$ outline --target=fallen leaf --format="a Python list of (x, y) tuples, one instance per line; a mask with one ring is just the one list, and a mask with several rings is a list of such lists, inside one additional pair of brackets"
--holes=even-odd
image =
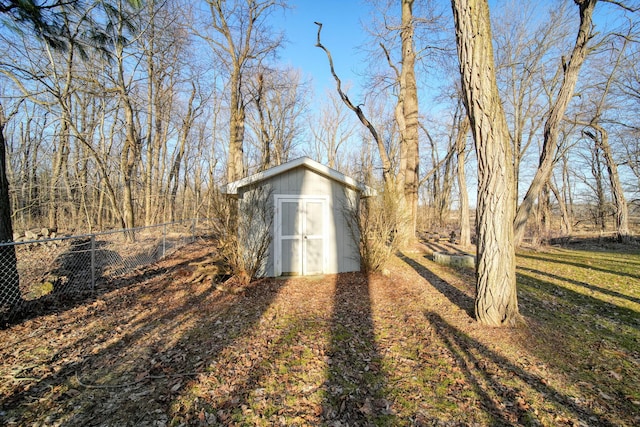
[(171, 392), (176, 392), (181, 388), (182, 384), (182, 379), (175, 384), (175, 385), (171, 387)]

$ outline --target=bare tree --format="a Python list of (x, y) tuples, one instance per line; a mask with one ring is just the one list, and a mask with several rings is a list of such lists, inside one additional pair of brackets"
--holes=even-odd
[(509, 134), (513, 147), (513, 160), (515, 171), (515, 179), (514, 197), (517, 202), (521, 164), (527, 151), (537, 139), (544, 121), (540, 119), (551, 106), (544, 105), (544, 99), (547, 91), (551, 91), (547, 82), (549, 73), (553, 75), (551, 82), (555, 84), (560, 77), (557, 68), (556, 59), (552, 54), (555, 49), (562, 49), (569, 33), (567, 20), (568, 16), (566, 2), (562, 2), (557, 8), (553, 8), (539, 24), (533, 24), (530, 17), (540, 13), (541, 4), (537, 3), (525, 3), (513, 1), (492, 16), (494, 27), (494, 42), (496, 46), (496, 56), (497, 78), (502, 97), (509, 127)]
[(302, 132), (302, 120), (305, 115), (308, 102), (308, 85), (303, 79), (300, 71), (289, 68), (282, 69), (278, 68), (272, 69), (262, 68), (258, 73), (255, 79), (255, 84), (251, 84), (250, 88), (256, 108), (248, 116), (248, 122), (253, 131), (253, 139), (258, 141), (254, 144), (260, 153), (259, 170), (279, 165), (289, 160), (291, 155), (295, 148), (295, 141)]
[(600, 92), (600, 97), (593, 97), (596, 99), (590, 121), (578, 123), (591, 129), (583, 129), (583, 134), (592, 140), (597, 146), (601, 152), (605, 162), (609, 178), (613, 201), (616, 232), (618, 239), (625, 241), (629, 239), (628, 212), (627, 204), (618, 171), (617, 163), (614, 157), (612, 149), (609, 143), (609, 133), (605, 127), (606, 118), (604, 116), (607, 110), (613, 107), (607, 101), (610, 96), (611, 88), (625, 57), (627, 47), (632, 37), (632, 27), (627, 35), (622, 38), (620, 47), (614, 50), (613, 66), (610, 71), (605, 73), (605, 81), (601, 88), (597, 87)]
[(632, 187), (636, 193), (640, 190), (640, 137), (640, 122), (636, 113), (640, 100), (640, 43), (630, 43), (620, 68), (619, 76), (613, 83), (616, 96), (617, 125), (621, 128), (618, 135), (622, 148), (619, 153), (623, 161), (623, 165), (628, 168), (638, 181)]
[[(124, 228), (130, 229), (135, 227), (135, 218), (134, 191), (137, 169), (140, 165), (142, 145), (142, 139), (138, 116), (138, 112), (133, 95), (135, 83), (133, 74), (128, 72), (126, 63), (132, 56), (125, 50), (132, 41), (128, 39), (132, 34), (133, 28), (127, 24), (131, 18), (125, 4), (120, 1), (117, 7), (110, 9), (112, 37), (115, 43), (113, 56), (114, 68), (111, 77), (113, 86), (110, 90), (117, 96), (123, 116), (122, 120), (123, 130), (122, 146), (120, 152), (119, 168), (121, 173), (123, 182), (122, 207), (122, 216)], [(127, 240), (133, 240), (135, 235), (131, 232), (126, 232)], [(141, 58), (135, 58), (134, 62), (138, 62)]]
[[(185, 57), (189, 47), (186, 33), (181, 26), (179, 9), (171, 2), (152, 0), (146, 2), (143, 10), (137, 16), (137, 25), (143, 32), (135, 41), (132, 49), (137, 50), (146, 69), (141, 89), (146, 91), (146, 101), (137, 109), (142, 123), (146, 118), (146, 126), (142, 124), (140, 130), (142, 142), (145, 146), (141, 169), (143, 192), (143, 216), (145, 225), (155, 224), (163, 204), (162, 184), (164, 180), (166, 158), (168, 154), (166, 145), (171, 129), (171, 119), (174, 114), (176, 100), (180, 95), (179, 85), (185, 77)], [(187, 88), (187, 98), (190, 93)]]
[(332, 91), (328, 91), (324, 102), (321, 107), (318, 119), (313, 122), (311, 127), (311, 131), (314, 137), (314, 144), (311, 148), (313, 151), (312, 157), (320, 161), (325, 161), (329, 167), (341, 170), (345, 170), (341, 161), (343, 153), (348, 141), (353, 138), (356, 130), (354, 123), (350, 121), (339, 98)]
[(282, 37), (274, 35), (268, 24), (267, 18), (276, 9), (284, 7), (284, 3), (279, 0), (206, 0), (209, 7), (211, 32), (204, 30), (197, 33), (206, 41), (219, 61), (225, 68), (229, 75), (228, 83), (230, 116), (229, 133), (229, 144), (227, 164), (227, 182), (241, 179), (246, 173), (244, 163), (244, 141), (247, 100), (247, 80), (252, 74), (251, 69), (256, 67), (268, 56), (274, 54), (281, 44)]
[(198, 92), (196, 85), (192, 81), (192, 90), (187, 103), (186, 110), (182, 119), (182, 126), (180, 130), (178, 142), (174, 155), (167, 180), (167, 186), (169, 189), (169, 218), (172, 222), (177, 220), (176, 211), (176, 202), (178, 191), (180, 173), (186, 153), (189, 137), (196, 118), (201, 114), (202, 103), (196, 103), (196, 99)]
[[(592, 140), (595, 145), (594, 162), (599, 162), (601, 153), (607, 169), (613, 202), (616, 232), (617, 238), (623, 241), (628, 241), (630, 234), (628, 223), (628, 210), (626, 200), (619, 176), (617, 165), (610, 145), (608, 133), (604, 127), (597, 124), (595, 120), (588, 125), (592, 130), (584, 130), (583, 134), (587, 137)], [(593, 165), (598, 184), (597, 191), (600, 210), (603, 211), (604, 199), (602, 184), (602, 174), (598, 165)], [(604, 219), (601, 221), (604, 229)]]
[(589, 43), (593, 36), (593, 13), (597, 0), (574, 0), (579, 9), (580, 23), (577, 37), (568, 62), (563, 57), (561, 67), (562, 65), (563, 80), (545, 123), (543, 134), (544, 140), (537, 170), (521, 204), (518, 208), (514, 224), (516, 245), (521, 242), (524, 234), (527, 221), (534, 207), (535, 202), (545, 184), (549, 181), (556, 157), (559, 129), (568, 105), (573, 95), (580, 69), (591, 49)]
[(515, 251), (513, 240), (513, 221), (515, 210), (513, 195), (514, 173), (511, 162), (512, 156), (506, 118), (498, 92), (495, 71), (488, 1), (453, 0), (452, 5), (455, 25), (464, 101), (468, 114), (475, 143), (478, 163), (477, 238), (477, 259), (475, 313), (479, 322), (490, 326), (513, 325), (520, 319), (516, 290)]

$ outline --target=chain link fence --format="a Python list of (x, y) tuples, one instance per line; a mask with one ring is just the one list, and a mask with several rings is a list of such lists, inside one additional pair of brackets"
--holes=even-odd
[(0, 320), (3, 324), (9, 321), (31, 302), (41, 299), (67, 296), (71, 294), (93, 293), (97, 284), (114, 279), (135, 269), (154, 263), (174, 251), (199, 237), (211, 234), (211, 221), (200, 219), (187, 220), (145, 227), (92, 234), (50, 238), (31, 233), (30, 240), (4, 243), (0, 243)]

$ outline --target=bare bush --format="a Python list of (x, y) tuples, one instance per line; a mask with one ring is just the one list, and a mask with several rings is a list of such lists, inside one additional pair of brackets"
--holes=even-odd
[(358, 205), (353, 201), (345, 210), (345, 214), (350, 231), (355, 241), (358, 242), (362, 268), (366, 272), (378, 272), (382, 271), (390, 258), (396, 251), (406, 245), (408, 238), (402, 231), (406, 228), (399, 226), (410, 221), (410, 213), (404, 208), (405, 204), (400, 200), (400, 196), (392, 191), (383, 191), (376, 196), (364, 199)]
[(218, 192), (215, 196), (215, 213), (217, 218), (215, 234), (219, 240), (219, 255), (232, 273), (244, 285), (251, 280), (264, 274), (268, 252), (272, 239), (273, 205), (271, 201), (271, 193), (265, 187), (258, 187), (246, 192), (238, 199), (232, 198)]

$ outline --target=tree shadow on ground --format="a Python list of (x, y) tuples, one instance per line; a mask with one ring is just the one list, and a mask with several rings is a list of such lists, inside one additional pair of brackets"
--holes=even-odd
[(124, 279), (115, 292), (107, 292), (92, 304), (66, 313), (66, 321), (59, 323), (53, 332), (43, 327), (42, 334), (50, 335), (50, 348), (31, 354), (5, 355), (24, 367), (13, 379), (16, 384), (8, 391), (5, 387), (0, 395), (0, 424), (10, 421), (19, 424), (37, 423), (71, 425), (153, 425), (170, 423), (172, 402), (189, 381), (208, 368), (222, 350), (255, 324), (278, 292), (280, 283), (274, 281), (255, 283), (238, 293), (220, 291), (211, 283), (194, 284), (184, 279), (190, 275), (188, 264), (208, 258), (205, 254), (201, 258), (175, 262), (169, 267), (152, 269), (126, 283)]
[(391, 402), (388, 401), (387, 376), (383, 368), (382, 357), (378, 350), (375, 338), (369, 278), (363, 274), (346, 274), (339, 276), (336, 282), (327, 362), (326, 381), (324, 385), (323, 419), (331, 425), (393, 425), (395, 418), (391, 409)]
[(635, 310), (614, 304), (572, 289), (573, 280), (555, 277), (554, 279), (567, 281), (566, 285), (541, 279), (553, 275), (518, 267), (517, 278), (520, 304), (522, 312), (529, 320), (529, 327), (523, 331), (525, 347), (529, 353), (562, 371), (569, 383), (579, 384), (586, 401), (602, 413), (626, 414), (629, 425), (636, 424), (640, 416), (640, 412), (636, 402), (638, 393), (637, 382), (637, 364), (639, 359), (638, 344), (640, 340), (640, 318)]
[[(450, 324), (435, 312), (427, 311), (423, 313), (426, 320), (431, 324), (440, 339), (453, 356), (456, 363), (467, 380), (472, 386), (477, 397), (476, 410), (480, 409), (493, 417), (494, 421), (493, 425), (536, 425), (539, 415), (527, 401), (528, 396), (534, 394), (545, 400), (544, 410), (549, 411), (552, 419), (561, 420), (555, 412), (561, 410), (569, 415), (578, 418), (585, 425), (613, 426), (615, 424), (592, 410), (585, 404), (577, 403), (577, 400), (558, 391), (541, 376), (531, 373), (495, 352)], [(505, 381), (504, 376), (510, 379)]]
[(555, 280), (567, 282), (586, 289), (604, 294), (618, 298), (623, 299), (640, 304), (640, 298), (638, 298), (605, 288), (599, 286), (595, 286), (585, 282), (567, 278), (551, 273), (539, 270), (521, 266), (518, 267), (519, 270), (548, 277)]
[[(523, 312), (533, 318), (549, 320), (563, 316), (570, 317), (580, 317), (582, 326), (597, 327), (601, 329), (606, 327), (598, 323), (598, 319), (605, 319), (613, 324), (621, 325), (626, 324), (635, 328), (640, 327), (640, 319), (637, 312), (631, 309), (623, 307), (580, 293), (545, 280), (541, 280), (531, 275), (519, 272), (516, 277), (522, 291), (528, 291), (525, 296), (521, 291), (521, 299), (527, 302)], [(613, 336), (618, 336), (622, 332), (611, 329), (608, 333)], [(527, 307), (535, 308), (534, 312)], [(563, 334), (559, 330), (557, 334)]]
[(565, 255), (553, 254), (543, 254), (519, 253), (517, 257), (539, 261), (548, 262), (567, 265), (585, 269), (598, 271), (615, 275), (631, 277), (631, 278), (640, 279), (640, 274), (627, 273), (625, 272), (612, 270), (589, 264), (575, 261), (575, 256), (572, 257), (570, 254)]
[(413, 268), (417, 273), (431, 284), (435, 288), (440, 292), (451, 302), (469, 315), (469, 317), (474, 318), (474, 300), (472, 298), (462, 291), (448, 282), (420, 263), (400, 252), (399, 258)]
[[(324, 280), (318, 284), (315, 292), (328, 296), (326, 307), (291, 307), (279, 315), (269, 312), (265, 321), (270, 324), (262, 333), (235, 345), (241, 349), (248, 345), (245, 355), (238, 357), (236, 367), (226, 364), (219, 368), (236, 371), (232, 374), (219, 372), (219, 378), (207, 380), (206, 387), (217, 388), (214, 405), (206, 411), (216, 415), (218, 422), (229, 423), (233, 420), (247, 425), (258, 419), (273, 425), (318, 425), (387, 425), (392, 424), (391, 402), (386, 399), (386, 376), (382, 367), (382, 358), (377, 349), (375, 340), (368, 277), (360, 273), (343, 273), (334, 276), (336, 281)], [(295, 293), (295, 287), (299, 284), (308, 292), (315, 288), (304, 282), (311, 279), (290, 279), (285, 294)], [(331, 314), (327, 309), (333, 306)], [(319, 331), (326, 335), (318, 336)]]

